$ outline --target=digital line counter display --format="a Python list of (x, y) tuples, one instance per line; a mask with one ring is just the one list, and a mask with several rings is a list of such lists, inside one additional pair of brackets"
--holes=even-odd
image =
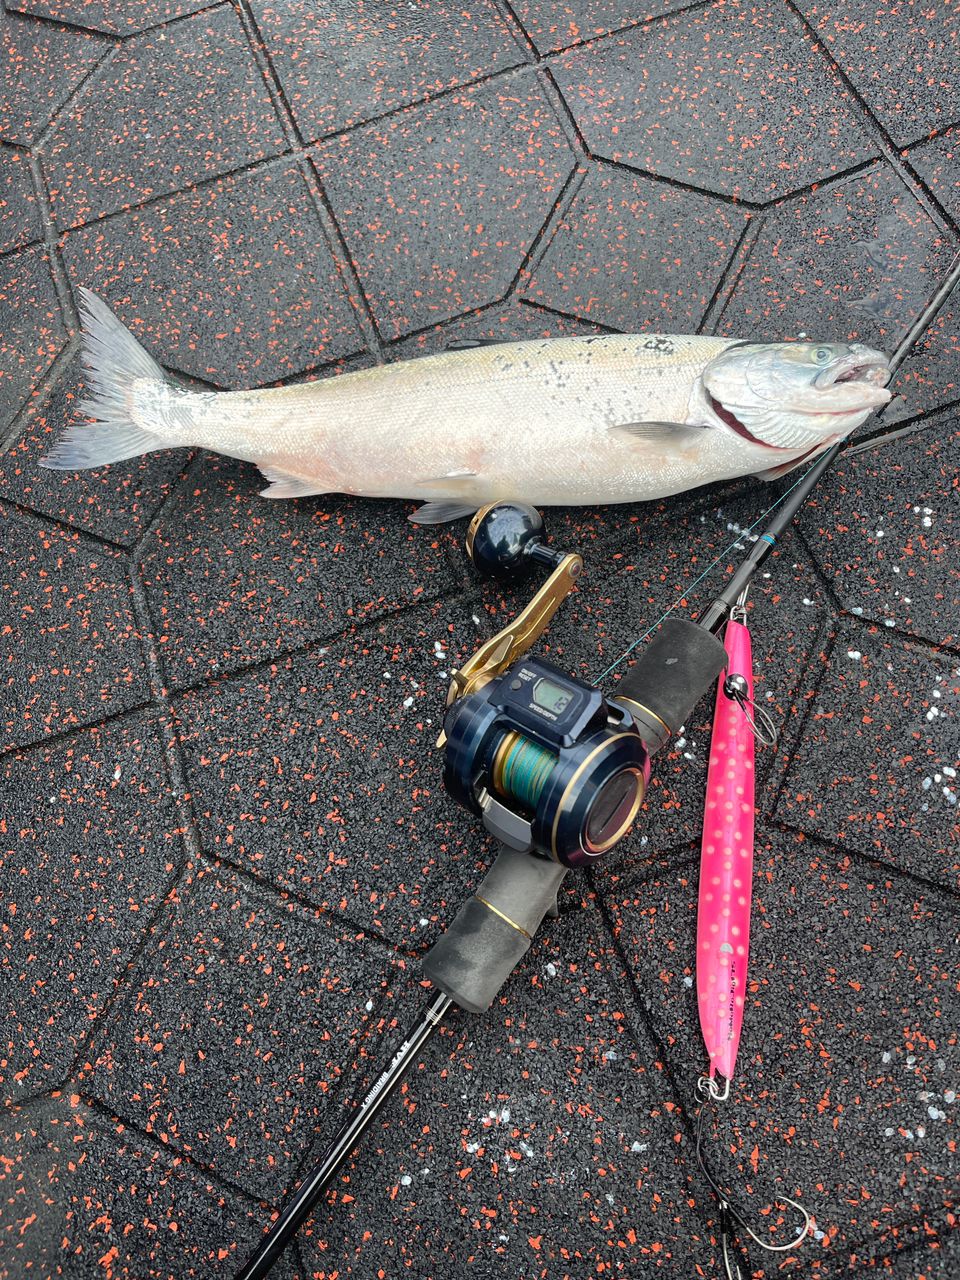
[(573, 697), (573, 692), (567, 687), (541, 677), (534, 686), (533, 693), (533, 700), (535, 705), (557, 716), (561, 715), (569, 705)]

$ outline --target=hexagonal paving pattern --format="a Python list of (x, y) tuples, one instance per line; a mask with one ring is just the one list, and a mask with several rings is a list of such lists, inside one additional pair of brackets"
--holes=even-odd
[[(757, 341), (858, 339), (892, 351), (944, 279), (959, 246), (955, 3), (843, 8), (820, 0), (564, 0), (352, 5), (330, 0), (5, 0), (0, 9), (0, 1010), (0, 1279), (178, 1280), (233, 1276), (362, 1090), (375, 1084), (426, 993), (420, 960), (479, 884), (496, 851), (493, 837), (444, 790), (437, 739), (452, 671), (519, 614), (546, 576), (481, 581), (462, 552), (468, 524), (410, 525), (411, 502), (331, 494), (268, 503), (255, 464), (206, 451), (204, 439), (82, 473), (46, 471), (38, 462), (76, 414), (86, 375), (72, 289), (92, 286), (168, 370), (202, 389), (282, 386), (442, 349), (457, 339), (698, 330)], [(705, 1139), (721, 1182), (761, 1232), (789, 1245), (796, 1225), (773, 1197), (795, 1195), (816, 1215), (810, 1239), (770, 1261), (740, 1230), (732, 1248), (742, 1274), (953, 1280), (960, 1268), (955, 1206), (958, 713), (956, 505), (958, 303), (951, 300), (904, 362), (890, 407), (858, 430), (871, 449), (839, 457), (755, 578), (748, 600), (758, 703), (773, 715), (781, 740), (756, 750), (757, 836), (747, 1013), (731, 1098)], [(697, 880), (713, 690), (659, 753), (634, 828), (596, 868), (565, 878), (558, 906), (485, 1016), (450, 1014), (274, 1271), (279, 1280), (444, 1279), (468, 1267), (473, 1280), (724, 1274), (717, 1203), (695, 1160), (696, 1080), (704, 1068), (694, 981)], [(611, 693), (666, 610), (697, 617), (795, 482), (743, 477), (653, 502), (548, 509), (547, 544), (584, 555), (584, 571), (533, 650)]]
[(63, 1085), (92, 1025), (116, 993), (125, 971), (183, 858), (160, 736), (152, 716), (139, 714), (85, 730), (49, 746), (0, 757), (0, 810), (8, 816), (0, 861), (4, 900), (21, 905), (3, 925), (2, 990), (0, 1089), (7, 1104)]
[(224, 1178), (269, 1201), (280, 1198), (293, 1179), (295, 1165), (310, 1147), (314, 1126), (351, 1057), (371, 997), (376, 995), (389, 967), (388, 955), (358, 937), (357, 928), (260, 894), (227, 872), (201, 868), (177, 893), (155, 943), (142, 957), (132, 990), (118, 1006), (114, 1019), (98, 1034), (82, 1077), (84, 1088), (115, 1111)]
[(0, 569), (5, 647), (0, 688), (0, 751), (33, 742), (74, 727), (89, 724), (147, 701), (149, 693), (144, 659), (132, 606), (127, 558), (77, 533), (59, 529), (0, 505), (0, 546), (5, 547)]
[(692, 0), (646, 0), (640, 7), (625, 0), (515, 0), (511, 7), (529, 37), (540, 53), (545, 54), (625, 28), (635, 26), (648, 19), (690, 6)]
[(217, 0), (4, 0), (9, 9), (74, 26), (121, 36), (126, 36), (211, 7)]
[(32, 23), (0, 5), (0, 139), (26, 146), (33, 144), (89, 73), (111, 48), (111, 42), (62, 25)]
[(42, 247), (28, 247), (0, 258), (0, 305), (6, 304), (9, 309), (0, 338), (0, 439), (19, 412), (23, 410), (56, 357), (66, 344), (67, 336), (52, 275), (49, 256)]
[(954, 3), (928, 4), (907, 0), (877, 6), (857, 0), (840, 4), (833, 0), (798, 0), (798, 7), (813, 30), (899, 147), (955, 122), (960, 114), (960, 29)]
[[(705, 195), (685, 192), (612, 169), (592, 169), (559, 223), (523, 289), (523, 296), (557, 311), (625, 331), (695, 332), (703, 319), (746, 227), (745, 214)], [(697, 235), (691, 239), (691, 227), (697, 227)]]
[(367, 126), (325, 143), (314, 155), (319, 176), (339, 222), (378, 327), (387, 339), (397, 337), (501, 298), (515, 279), (526, 254), (549, 215), (574, 164), (574, 156), (552, 105), (535, 83), (519, 83), (477, 90), (404, 112), (379, 125)]
[(98, 291), (164, 365), (218, 385), (232, 387), (270, 382), (331, 361), (363, 347), (344, 285), (328, 246), (307, 185), (298, 167), (288, 161), (283, 166), (232, 177), (67, 235), (63, 253), (72, 281)]
[(524, 62), (524, 55), (508, 24), (492, 0), (477, 0), (471, 5), (425, 0), (402, 11), (379, 5), (359, 6), (339, 0), (286, 0), (282, 5), (266, 0), (251, 0), (251, 8), (299, 131), (306, 141), (367, 121)]
[[(256, 1242), (263, 1224), (263, 1210), (222, 1187), (178, 1157), (164, 1152), (155, 1142), (85, 1104), (78, 1095), (56, 1094), (47, 1102), (8, 1113), (0, 1124), (0, 1194), (4, 1201), (0, 1245), (0, 1273), (7, 1280), (17, 1275), (68, 1275), (76, 1280), (188, 1280), (206, 1277), (228, 1280)], [(298, 1280), (294, 1259), (284, 1258), (275, 1269), (276, 1280)]]
[(593, 153), (703, 189), (762, 204), (877, 156), (877, 146), (864, 128), (839, 78), (831, 74), (803, 26), (781, 3), (752, 4), (735, 0), (684, 13), (652, 28), (636, 27), (613, 40), (598, 43), (565, 58), (553, 71)]
[(222, 7), (128, 41), (95, 73), (73, 112), (60, 118), (43, 147), (43, 163), (55, 219), (61, 227), (77, 226), (100, 216), (169, 193), (287, 149), (284, 135), (239, 19), (229, 7)]

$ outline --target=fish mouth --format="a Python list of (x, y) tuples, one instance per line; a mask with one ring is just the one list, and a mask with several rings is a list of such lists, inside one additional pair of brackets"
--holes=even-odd
[(827, 390), (834, 386), (856, 383), (878, 388), (885, 388), (890, 378), (890, 371), (887, 359), (882, 353), (863, 347), (837, 359), (818, 375), (813, 384), (818, 390)]

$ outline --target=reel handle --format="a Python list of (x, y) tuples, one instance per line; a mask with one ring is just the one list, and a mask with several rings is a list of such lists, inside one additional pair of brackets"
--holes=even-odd
[(665, 744), (679, 729), (702, 696), (712, 687), (726, 664), (726, 653), (723, 643), (707, 629), (692, 620), (671, 617), (666, 620), (658, 634), (647, 644), (640, 657), (623, 678), (610, 700), (625, 705), (651, 754)]
[(557, 915), (557, 892), (566, 873), (567, 867), (504, 846), (473, 896), (466, 901), (449, 927), (427, 954), (422, 966), (425, 977), (459, 1006), (473, 1013), (485, 1012), (528, 949), (545, 915)]

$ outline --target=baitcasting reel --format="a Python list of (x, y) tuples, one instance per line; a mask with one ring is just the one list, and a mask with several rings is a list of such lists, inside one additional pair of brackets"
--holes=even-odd
[(447, 737), (444, 783), (455, 799), (481, 817), (486, 828), (507, 847), (546, 855), (568, 867), (584, 865), (602, 856), (625, 835), (640, 808), (650, 773), (649, 753), (626, 708), (543, 660), (529, 658), (519, 662), (474, 693), (453, 703), (444, 721)]
[(482, 573), (513, 580), (530, 564), (551, 565), (553, 573), (514, 622), (491, 639), (452, 678), (440, 746), (445, 748), (444, 784), (451, 795), (480, 820), (503, 845), (491, 869), (423, 961), (424, 976), (465, 1010), (483, 1012), (524, 955), (545, 915), (557, 915), (557, 892), (568, 868), (595, 863), (627, 833), (639, 810), (650, 774), (650, 758), (676, 731), (725, 665), (725, 649), (715, 635), (691, 620), (668, 618), (611, 697), (540, 659), (524, 657), (572, 587), (583, 565), (579, 556), (559, 553), (543, 546), (540, 513), (527, 505), (498, 503), (479, 510), (470, 527), (466, 549)]
[[(536, 563), (553, 567), (551, 576), (515, 622), (484, 645), (452, 680), (440, 746), (446, 745), (444, 784), (457, 801), (480, 817), (487, 829), (509, 848), (539, 854), (567, 867), (587, 865), (603, 856), (626, 834), (640, 809), (650, 774), (650, 756), (681, 724), (662, 675), (651, 681), (648, 657), (641, 681), (628, 675), (612, 698), (541, 659), (517, 659), (541, 633), (575, 582), (582, 566), (581, 557), (553, 551), (542, 542), (543, 522), (535, 507), (497, 502), (477, 512), (467, 536), (467, 552), (482, 574), (512, 581)], [(684, 687), (688, 686), (691, 662), (698, 652), (714, 678), (723, 654), (719, 642), (694, 624), (676, 620), (685, 644), (682, 664), (665, 651), (663, 663), (682, 667)]]

